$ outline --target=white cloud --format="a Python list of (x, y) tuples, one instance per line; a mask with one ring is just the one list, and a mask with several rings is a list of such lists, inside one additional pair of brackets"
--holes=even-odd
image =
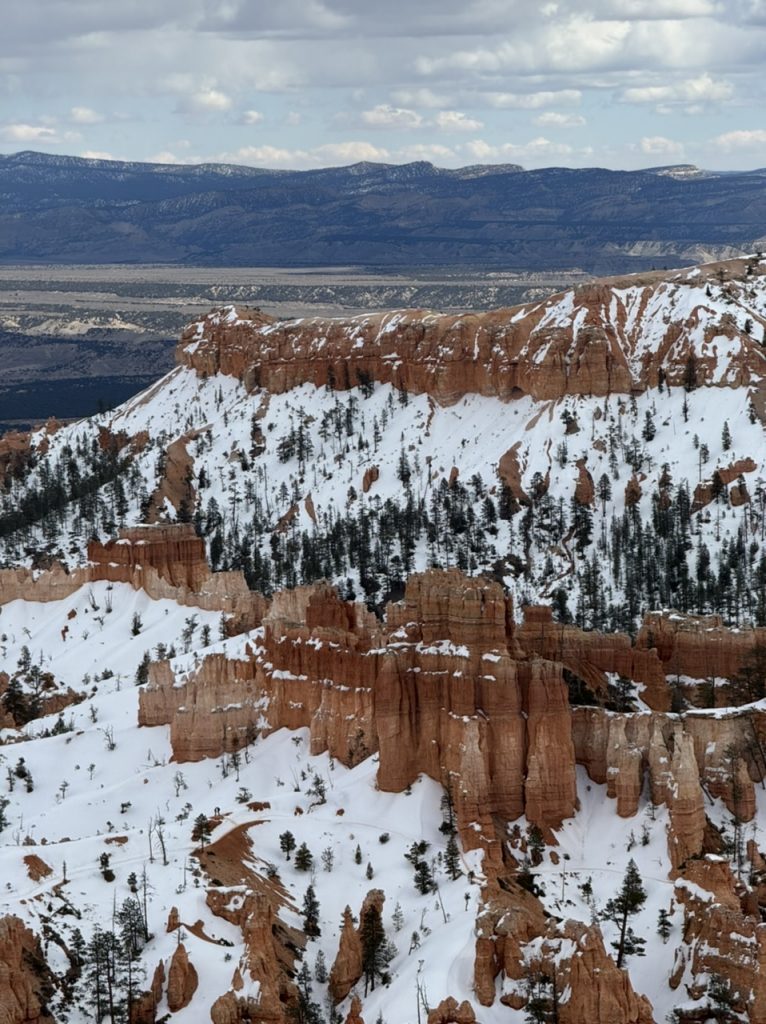
[(548, 111), (538, 116), (534, 119), (536, 124), (540, 126), (561, 127), (579, 127), (583, 126), (587, 123), (585, 118), (581, 115), (565, 114), (558, 112)]
[(286, 125), (294, 127), (300, 125), (302, 121), (302, 115), (297, 111), (290, 111), (287, 115), (285, 121)]
[(386, 162), (391, 156), (389, 151), (365, 141), (348, 141), (346, 142), (321, 145), (310, 149), (291, 148), (268, 145), (243, 147), (233, 152), (225, 152), (214, 158), (219, 161), (255, 166), (293, 169), (319, 167), (331, 165), (345, 165), (364, 161), (377, 162)]
[(559, 157), (570, 157), (574, 151), (572, 147), (566, 144), (555, 143), (541, 136), (524, 143), (518, 144), (512, 143), (492, 144), (481, 139), (473, 140), (464, 144), (461, 149), (478, 162), (487, 163), (498, 161), (510, 160), (515, 162), (534, 161)]
[(441, 130), (451, 132), (475, 132), (480, 130), (484, 127), (483, 122), (469, 117), (465, 113), (455, 110), (443, 110), (438, 113), (434, 119), (435, 126)]
[(457, 153), (448, 147), (437, 144), (416, 144), (403, 147), (396, 152), (396, 158), (408, 161), (425, 161), (434, 162), (438, 164), (453, 163), (457, 160)]
[(534, 110), (553, 105), (579, 105), (582, 97), (581, 91), (574, 89), (564, 89), (562, 90), (545, 90), (527, 93), (503, 92), (488, 92), (480, 94), (480, 98), (484, 99), (490, 106), (499, 109), (511, 109)]
[(757, 148), (766, 146), (766, 129), (753, 129), (751, 130), (734, 130), (720, 135), (711, 140), (713, 145), (727, 152)]
[(420, 127), (423, 121), (422, 116), (412, 109), (392, 106), (388, 104), (380, 104), (372, 109), (363, 111), (360, 116), (362, 123), (369, 127), (380, 128), (389, 128), (412, 129)]
[(177, 109), (183, 113), (199, 115), (208, 115), (224, 113), (231, 109), (233, 101), (230, 96), (221, 90), (212, 86), (208, 87), (203, 87), (180, 98)]
[(0, 125), (0, 141), (12, 143), (56, 145), (75, 142), (81, 140), (81, 135), (76, 132), (59, 132), (49, 124), (9, 123), (11, 124)]
[(117, 159), (110, 152), (95, 150), (86, 150), (80, 153), (81, 157), (86, 159), (101, 160), (107, 160), (111, 161)]
[(351, 163), (363, 161), (379, 162), (388, 160), (390, 156), (389, 151), (365, 141), (350, 141), (348, 142), (320, 145), (312, 151), (321, 164), (323, 161), (333, 163)]
[(247, 125), (256, 125), (262, 123), (264, 120), (264, 115), (262, 112), (252, 109), (243, 112), (240, 119), (240, 123)]
[(639, 143), (639, 147), (642, 153), (650, 156), (673, 157), (679, 157), (683, 155), (684, 149), (683, 144), (662, 136), (653, 136), (649, 137), (642, 137)]
[(725, 79), (715, 79), (706, 72), (698, 76), (669, 84), (632, 87), (624, 89), (619, 97), (624, 102), (634, 104), (660, 104), (664, 109), (677, 104), (684, 106), (691, 105), (692, 108), (700, 108), (705, 105), (725, 102), (732, 98), (734, 91), (733, 85)]
[(104, 118), (102, 115), (90, 108), (82, 106), (71, 107), (70, 114), (70, 120), (76, 124), (87, 125), (97, 124), (103, 122)]

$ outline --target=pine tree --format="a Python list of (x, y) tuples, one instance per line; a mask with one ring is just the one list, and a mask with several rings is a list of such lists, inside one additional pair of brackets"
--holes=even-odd
[(295, 866), (297, 870), (304, 871), (310, 871), (313, 866), (313, 855), (304, 841), (298, 848), (295, 855)]
[(286, 860), (290, 860), (291, 853), (296, 847), (296, 841), (294, 835), (288, 830), (279, 835), (280, 850), (285, 854)]
[(324, 953), (320, 948), (317, 953), (314, 968), (314, 976), (316, 981), (321, 984), (325, 984), (328, 979), (328, 973)]
[(452, 880), (455, 880), (463, 874), (460, 865), (460, 852), (455, 834), (450, 834), (446, 848), (444, 861), (447, 872)]
[[(304, 925), (304, 932), (308, 938), (317, 938), (321, 933), (321, 929), (319, 925), (319, 917), (320, 907), (313, 885), (309, 884), (304, 895), (303, 905)], [(296, 855), (296, 867), (298, 857)]]
[(658, 916), (657, 931), (664, 943), (666, 943), (672, 931), (672, 925), (669, 914), (665, 908), (661, 908)]
[(210, 821), (204, 813), (200, 813), (195, 819), (192, 834), (192, 840), (200, 843), (200, 846), (203, 847), (211, 832), (212, 828)]
[(414, 880), (415, 886), (420, 893), (425, 895), (433, 891), (434, 887), (433, 875), (430, 867), (426, 861), (420, 859), (415, 866), (415, 876)]
[(725, 421), (722, 430), (721, 442), (723, 451), (728, 451), (732, 445), (732, 439), (728, 421)]
[(365, 983), (365, 997), (369, 989), (374, 990), (377, 979), (385, 980), (387, 974), (386, 970), (392, 956), (392, 951), (386, 939), (385, 932), (382, 922), (380, 911), (374, 904), (370, 904), (365, 910), (360, 925), (362, 952), (362, 966)]
[(635, 862), (632, 858), (628, 864), (622, 885), (616, 897), (608, 901), (603, 915), (619, 927), (619, 940), (611, 944), (617, 952), (617, 967), (622, 967), (625, 957), (635, 953), (641, 955), (644, 941), (635, 935), (629, 925), (629, 918), (638, 913), (648, 897)]

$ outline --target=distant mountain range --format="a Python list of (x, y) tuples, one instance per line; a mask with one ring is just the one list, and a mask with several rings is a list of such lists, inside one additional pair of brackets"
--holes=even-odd
[(98, 160), (26, 152), (0, 157), (0, 262), (110, 263), (119, 262), (270, 266), (489, 267), (522, 270), (577, 268), (604, 275), (733, 256), (756, 249), (766, 238), (766, 170), (717, 174), (686, 165), (634, 171), (551, 168), (528, 171), (516, 165), (479, 166), (448, 170), (424, 162), (396, 165), (366, 163), (306, 171), (283, 171), (219, 164), (186, 166)]

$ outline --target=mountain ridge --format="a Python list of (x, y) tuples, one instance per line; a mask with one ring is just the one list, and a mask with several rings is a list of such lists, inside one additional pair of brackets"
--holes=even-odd
[(600, 275), (648, 268), (658, 262), (698, 262), (704, 255), (735, 256), (751, 250), (766, 234), (766, 202), (763, 198), (763, 171), (681, 174), (674, 167), (631, 171), (555, 168), (529, 171), (515, 165), (443, 169), (423, 161), (402, 165), (360, 163), (346, 167), (291, 171), (224, 165), (159, 165), (21, 153), (0, 158), (0, 187), (6, 211), (0, 217), (0, 259), (4, 262), (164, 262), (206, 265), (315, 266), (486, 266), (528, 270), (577, 267)]

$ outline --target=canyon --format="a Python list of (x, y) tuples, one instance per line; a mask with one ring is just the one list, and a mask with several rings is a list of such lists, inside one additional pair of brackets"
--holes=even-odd
[[(143, 921), (121, 1017), (136, 1024), (319, 1021), (513, 1024), (536, 1017), (573, 1024), (765, 1019), (766, 881), (766, 591), (762, 457), (766, 273), (758, 256), (683, 271), (607, 280), (509, 310), (448, 316), (422, 311), (282, 321), (255, 310), (227, 306), (191, 323), (178, 342), (176, 370), (115, 412), (0, 440), (0, 688), (3, 762), (7, 778), (0, 857), (7, 880), (0, 940), (0, 1003), (9, 1023), (88, 1018), (94, 937), (116, 911)], [(635, 870), (644, 895), (623, 919), (614, 903)], [(370, 961), (378, 921), (384, 936)]]

